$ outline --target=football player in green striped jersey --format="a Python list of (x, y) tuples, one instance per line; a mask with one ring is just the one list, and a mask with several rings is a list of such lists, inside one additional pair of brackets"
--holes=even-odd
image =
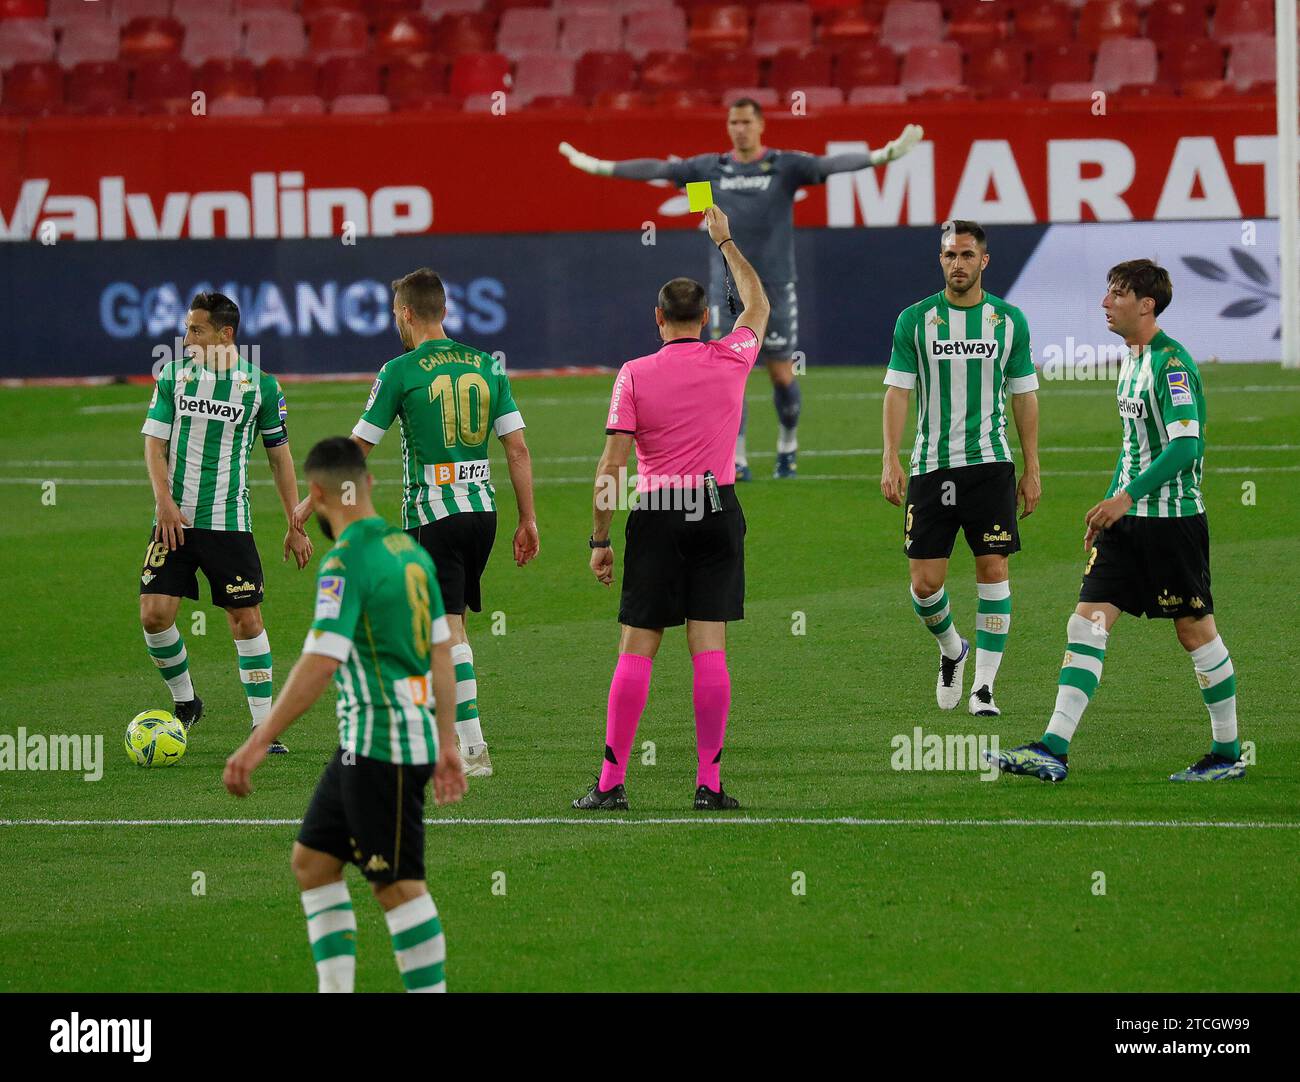
[(203, 702), (194, 692), (185, 644), (175, 624), (181, 597), (199, 598), (197, 572), (201, 570), (208, 581), (213, 604), (225, 611), (238, 653), (238, 672), (254, 726), (265, 720), (272, 703), (272, 655), (261, 612), (263, 573), (253, 537), (248, 484), (248, 462), (255, 440), (262, 438), (278, 495), (290, 522), (283, 542), (283, 559), (291, 555), (302, 570), (312, 555), (312, 544), (293, 519), (298, 486), (286, 426), (287, 408), (276, 378), (241, 356), (235, 343), (239, 322), (239, 307), (222, 293), (196, 294), (187, 315), (184, 358), (170, 362), (160, 371), (143, 429), (146, 463), (156, 502), (155, 519), (140, 574), (140, 613), (148, 651), (172, 693), (175, 713), (188, 730), (203, 714)]
[[(524, 435), (524, 424), (503, 365), (492, 355), (450, 339), (443, 330), (447, 295), (438, 274), (424, 267), (392, 282), (394, 321), (406, 352), (383, 365), (351, 436), (367, 456), (395, 422), (400, 426), (403, 473), (403, 526), (432, 556), (451, 632), (452, 654), (456, 666), (458, 705), (457, 733), (468, 777), (488, 777), (494, 772), (478, 709), (477, 682), (466, 627), (466, 610), (482, 611), (480, 582), (495, 540), (497, 513), (487, 446), (492, 435), (501, 440), (518, 511), (513, 554), (518, 567), (535, 559), (539, 549), (530, 457)], [(302, 522), (308, 512), (305, 500), (295, 521)]]
[(1059, 678), (1055, 708), (1041, 740), (997, 755), (1001, 770), (1058, 782), (1067, 776), (1069, 746), (1081, 717), (1100, 681), (1109, 635), (1121, 612), (1173, 620), (1175, 633), (1189, 656), (1211, 722), (1212, 748), (1199, 761), (1169, 776), (1173, 781), (1214, 781), (1241, 778), (1245, 772), (1237, 726), (1235, 673), (1232, 660), (1216, 628), (1211, 590), (1208, 523), (1201, 488), (1206, 431), (1206, 404), (1199, 370), (1187, 350), (1155, 322), (1173, 298), (1168, 271), (1143, 258), (1118, 264), (1110, 270), (1102, 303), (1108, 327), (1128, 345), (1115, 392), (1123, 437), (1118, 462), (1105, 498), (1086, 512), (1084, 550), (1088, 553), (1077, 608), (1067, 623), (1067, 646)]
[[(953, 709), (960, 702), (970, 645), (957, 629), (945, 586), (949, 559), (959, 528), (975, 558), (977, 599), (975, 673), (967, 709), (976, 716), (997, 716), (993, 685), (1004, 654), (1011, 621), (1009, 556), (1020, 548), (1016, 505), (1023, 519), (1035, 510), (1041, 495), (1038, 443), (1037, 375), (1033, 366), (1028, 325), (1021, 310), (983, 290), (982, 274), (989, 261), (985, 232), (976, 222), (955, 219), (943, 226), (939, 260), (946, 288), (904, 310), (898, 318), (885, 383), (882, 494), (897, 507), (905, 503), (904, 550), (909, 559), (912, 607), (937, 642), (941, 658), (935, 696), (941, 709)], [(916, 434), (907, 477), (898, 461), (911, 390), (917, 391)], [(1018, 483), (1006, 433), (1006, 405), (1009, 394), (1024, 461)]]
[(356, 960), (356, 922), (343, 869), (356, 863), (383, 909), (404, 986), (411, 992), (445, 992), (445, 942), (437, 909), (425, 881), (424, 846), (425, 790), (431, 779), (437, 804), (458, 801), (467, 788), (455, 740), (455, 678), (446, 621), (431, 559), (414, 539), (377, 516), (371, 498), (372, 480), (356, 442), (338, 435), (314, 445), (304, 464), (313, 508), (333, 546), (320, 563), (313, 621), (300, 656), (267, 721), (228, 759), (222, 781), (234, 796), (249, 795), (252, 773), (264, 759), (270, 743), (315, 703), (332, 677), (337, 691), (338, 747), (325, 768), (301, 824), (290, 862), (299, 885), (320, 992), (353, 992)]

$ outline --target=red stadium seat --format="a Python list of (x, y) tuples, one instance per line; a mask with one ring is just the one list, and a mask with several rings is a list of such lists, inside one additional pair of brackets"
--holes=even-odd
[(966, 80), (976, 91), (990, 97), (1001, 97), (1013, 90), (1026, 84), (1028, 77), (1027, 51), (1020, 42), (994, 43), (987, 48), (971, 52), (967, 67)]
[(389, 99), (383, 95), (373, 94), (345, 94), (337, 97), (329, 103), (329, 113), (341, 115), (370, 115), (385, 114), (391, 111)]
[(510, 64), (506, 57), (497, 53), (464, 53), (455, 57), (452, 64), (449, 87), (452, 94), (463, 98), (472, 94), (490, 94), (499, 90), (508, 90), (510, 82)]
[(626, 90), (605, 90), (595, 96), (592, 106), (597, 109), (612, 110), (645, 109), (653, 107), (655, 99), (653, 94), (644, 91)]
[(1125, 85), (1153, 84), (1157, 77), (1157, 56), (1155, 43), (1148, 39), (1125, 39), (1113, 38), (1104, 40), (1100, 43), (1093, 73), (1093, 79), (1101, 89), (1113, 91)]
[(412, 95), (399, 99), (390, 99), (396, 111), (403, 112), (456, 112), (460, 110), (461, 104), (459, 99), (447, 93), (428, 93), (420, 95)]
[(948, 37), (970, 52), (985, 48), (1006, 37), (1008, 27), (1005, 9), (986, 0), (967, 0), (954, 9), (948, 24)]
[(179, 55), (184, 36), (184, 29), (179, 22), (168, 17), (150, 16), (135, 17), (122, 28), (119, 56), (124, 60), (137, 61)]
[(777, 53), (770, 62), (767, 83), (780, 91), (812, 87), (824, 87), (832, 85), (832, 55), (828, 48), (820, 46), (784, 49)]
[(685, 49), (687, 44), (687, 26), (684, 12), (674, 7), (632, 11), (627, 16), (624, 43), (624, 49), (639, 59), (653, 52), (677, 52)]
[(878, 39), (883, 15), (883, 8), (862, 8), (856, 4), (851, 7), (830, 10), (818, 16), (816, 37), (820, 43), (833, 47), (867, 43)]
[(899, 60), (894, 51), (882, 42), (855, 47), (841, 52), (836, 59), (834, 83), (852, 97), (852, 92), (856, 87), (875, 86), (892, 86), (898, 83)]
[(932, 87), (917, 91), (907, 90), (908, 101), (939, 102), (970, 101), (976, 100), (976, 95), (970, 87), (963, 85), (956, 86)]
[(1014, 23), (1016, 35), (1033, 45), (1063, 45), (1073, 41), (1074, 13), (1060, 0), (1035, 0), (1028, 5), (1019, 7), (1015, 14)]
[(193, 89), (193, 72), (189, 65), (177, 57), (159, 57), (140, 63), (134, 68), (131, 99), (144, 106), (172, 112), (188, 112), (191, 105), (190, 95)]
[(382, 89), (379, 62), (371, 56), (333, 56), (320, 63), (319, 95), (329, 101), (343, 95), (378, 95)]
[(89, 61), (76, 64), (69, 73), (67, 89), (67, 102), (81, 111), (92, 113), (102, 112), (105, 108), (125, 101), (128, 96), (129, 73), (125, 65), (115, 60), (106, 62)]
[(47, 19), (47, 13), (45, 0), (0, 0), (0, 20), (9, 19)]
[[(170, 14), (187, 27), (192, 17), (206, 18), (219, 15), (230, 19), (233, 12), (233, 0), (171, 0)], [(96, 0), (102, 4), (105, 0)]]
[(247, 97), (233, 97), (210, 100), (207, 109), (207, 115), (212, 118), (226, 118), (230, 117), (239, 118), (265, 115), (266, 104), (260, 97), (249, 96)]
[(87, 2), (87, 0), (49, 0), (47, 19), (54, 27), (62, 29), (73, 23), (90, 21), (94, 22), (109, 21), (110, 5), (104, 0), (97, 2)]
[[(272, 57), (301, 57), (307, 54), (307, 38), (301, 18), (296, 13), (276, 11), (249, 12), (246, 18), (245, 55), (259, 65)], [(263, 94), (263, 97), (275, 96)]]
[(1140, 23), (1137, 9), (1132, 0), (1089, 0), (1080, 13), (1077, 39), (1095, 49), (1102, 40), (1115, 37), (1124, 38), (1136, 37), (1140, 32)]
[(324, 100), (318, 96), (311, 95), (301, 96), (277, 96), (266, 101), (266, 115), (282, 116), (324, 115), (326, 110)]
[(632, 90), (635, 83), (635, 62), (629, 53), (608, 51), (597, 51), (583, 54), (578, 60), (575, 70), (574, 92), (589, 99), (606, 90)]
[(57, 63), (47, 62), (24, 62), (16, 64), (5, 74), (3, 82), (3, 100), (5, 107), (19, 113), (36, 114), (45, 111), (56, 111), (64, 104), (64, 72)]
[(661, 109), (684, 111), (715, 110), (719, 103), (719, 95), (712, 91), (700, 88), (690, 89), (681, 89), (661, 91), (655, 97), (656, 106)]
[(894, 0), (885, 10), (881, 31), (880, 40), (901, 55), (906, 53), (912, 46), (937, 43), (944, 37), (944, 24), (940, 5), (934, 0)]
[(55, 50), (55, 40), (52, 25), (45, 20), (27, 18), (0, 21), (0, 63), (11, 64), (16, 62), (39, 63), (52, 60)]
[(696, 64), (694, 55), (686, 51), (656, 51), (646, 55), (641, 64), (640, 71), (640, 84), (643, 89), (659, 91), (688, 88), (696, 84)]
[(1237, 39), (1231, 47), (1228, 61), (1226, 78), (1239, 92), (1257, 83), (1276, 81), (1276, 48), (1275, 39), (1271, 37), (1248, 37)]
[(494, 50), (495, 36), (494, 15), (484, 12), (454, 12), (441, 17), (435, 25), (437, 37), (435, 51), (450, 56), (462, 53), (486, 53)]
[(622, 18), (616, 11), (585, 9), (565, 14), (560, 36), (560, 50), (570, 56), (577, 56), (589, 52), (614, 52), (622, 49)]
[(1083, 82), (1092, 79), (1093, 61), (1091, 50), (1078, 41), (1054, 45), (1042, 45), (1032, 50), (1029, 77), (1031, 83), (1045, 87), (1055, 83)]
[[(498, 91), (488, 93), (477, 93), (469, 95), (462, 99), (461, 111), (471, 113), (487, 113), (499, 110)], [(508, 93), (505, 99), (505, 112), (511, 112), (515, 108)]]
[(363, 7), (363, 0), (301, 0), (299, 11), (304, 20), (310, 20), (321, 14), (328, 12), (345, 12), (362, 13)]
[(895, 85), (888, 86), (879, 85), (875, 86), (859, 86), (849, 91), (847, 100), (849, 105), (895, 105), (904, 104), (907, 99), (906, 93), (902, 87)]
[(429, 54), (416, 54), (392, 57), (387, 66), (385, 91), (393, 102), (401, 102), (408, 98), (436, 94), (445, 94), (447, 87), (447, 65), (442, 58)]
[(1150, 83), (1142, 83), (1124, 84), (1119, 87), (1117, 93), (1121, 98), (1130, 99), (1134, 98), (1145, 99), (1170, 99), (1178, 97), (1173, 86), (1160, 82), (1152, 82)]
[(1226, 66), (1226, 47), (1221, 43), (1202, 37), (1171, 41), (1166, 44), (1162, 52), (1159, 74), (1160, 78), (1179, 86), (1190, 81), (1223, 80)]
[(1048, 100), (1055, 101), (1075, 102), (1092, 101), (1092, 95), (1099, 90), (1090, 80), (1083, 82), (1061, 82), (1051, 84), (1048, 90)]
[(588, 103), (577, 95), (539, 95), (531, 100), (528, 105), (529, 110), (568, 109), (586, 109)]
[(104, 19), (74, 21), (66, 25), (61, 36), (58, 52), (59, 61), (67, 68), (83, 61), (100, 61), (116, 59), (119, 51), (119, 28), (105, 17)]
[(692, 10), (688, 32), (688, 42), (692, 48), (730, 50), (742, 48), (749, 43), (749, 10), (738, 4), (710, 5)]
[(722, 93), (722, 101), (728, 105), (738, 100), (745, 98), (756, 100), (763, 109), (772, 109), (779, 105), (781, 100), (777, 92), (773, 88), (748, 86), (750, 87), (733, 87), (725, 88)]
[(418, 13), (420, 9), (420, 0), (364, 0), (363, 11), (373, 22), (378, 22), (394, 16), (406, 13)]
[(297, 0), (236, 0), (236, 10), (241, 18), (248, 13), (272, 11), (285, 12), (295, 12), (297, 5)]
[(653, 10), (680, 10), (673, 0), (612, 0), (612, 6), (625, 15), (637, 12)]
[(1218, 0), (1215, 11), (1213, 37), (1231, 44), (1243, 38), (1263, 35), (1270, 36), (1274, 34), (1274, 0)]
[(1231, 88), (1225, 80), (1219, 79), (1210, 79), (1206, 80), (1190, 80), (1179, 85), (1180, 98), (1193, 100), (1213, 100), (1231, 95)]
[(1046, 99), (1046, 89), (1032, 84), (1023, 84), (1018, 86), (993, 87), (982, 93), (976, 88), (976, 95), (987, 99), (1036, 101)]
[[(113, 0), (110, 10), (110, 18), (121, 27), (137, 17), (165, 17), (170, 14), (171, 0)], [(97, 0), (102, 4), (104, 0)]]
[(905, 54), (899, 82), (910, 96), (933, 89), (941, 89), (962, 85), (962, 56), (960, 47), (954, 42), (942, 42), (936, 44), (911, 46)]
[(760, 4), (756, 9), (753, 30), (753, 49), (760, 57), (772, 56), (781, 49), (808, 47), (812, 42), (812, 13), (805, 3), (772, 2)]
[(573, 95), (575, 85), (574, 62), (565, 56), (557, 54), (533, 54), (519, 58), (515, 68), (513, 86), (513, 97), (524, 105), (530, 104), (536, 97), (544, 95)]
[(274, 98), (287, 97), (316, 96), (319, 77), (316, 62), (304, 57), (272, 57), (259, 68), (258, 81), (260, 96), (269, 101)]
[[(546, 7), (550, 6), (550, 0), (495, 0), (495, 6), (502, 11), (522, 7)], [(492, 6), (490, 5), (480, 5), (483, 6)]]
[(418, 12), (406, 12), (382, 17), (376, 25), (374, 42), (376, 51), (381, 55), (387, 56), (430, 53), (433, 49), (435, 37), (434, 25), (428, 17)]
[(1206, 36), (1209, 23), (1209, 0), (1155, 0), (1146, 12), (1145, 36), (1153, 40), (1161, 47), (1172, 41), (1199, 39)]
[(319, 59), (333, 56), (360, 55), (367, 51), (369, 43), (368, 24), (365, 16), (356, 12), (322, 12), (311, 20), (308, 27), (308, 52)]
[(845, 94), (838, 87), (828, 86), (806, 86), (793, 89), (783, 96), (783, 101), (793, 104), (793, 94), (798, 93), (803, 95), (802, 100), (803, 106), (809, 113), (813, 113), (843, 106), (845, 99)]
[(558, 47), (559, 35), (559, 19), (557, 13), (549, 9), (519, 8), (503, 12), (496, 39), (496, 50), (513, 59), (529, 53), (554, 53)]
[(258, 98), (256, 70), (254, 64), (246, 58), (232, 57), (231, 58), (211, 59), (203, 63), (197, 70), (194, 89), (203, 90), (209, 102), (227, 98)]
[(242, 31), (240, 26), (229, 13), (213, 13), (205, 15), (189, 15), (185, 24), (185, 38), (181, 56), (190, 64), (199, 64), (211, 58), (238, 56), (241, 50)]
[(758, 57), (747, 51), (714, 51), (710, 51), (700, 54), (697, 59), (697, 78), (699, 88), (716, 94), (731, 85), (753, 85), (760, 82)]

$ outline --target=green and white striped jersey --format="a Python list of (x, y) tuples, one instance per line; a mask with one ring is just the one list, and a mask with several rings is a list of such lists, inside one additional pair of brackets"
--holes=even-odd
[(432, 646), (450, 638), (433, 562), (426, 551), (407, 534), (376, 516), (351, 522), (342, 532), (319, 566), (314, 618), (302, 651), (331, 657), (341, 663), (335, 674), (340, 747), (355, 754), (386, 762), (419, 765), (436, 761), (438, 749), (431, 676)]
[(254, 441), (260, 435), (266, 449), (288, 442), (285, 400), (275, 377), (240, 357), (237, 363), (216, 371), (191, 358), (168, 363), (159, 375), (141, 433), (168, 441), (168, 474), (172, 495), (180, 510), (193, 527), (222, 531), (250, 531), (252, 527), (248, 483), (248, 460)]
[(951, 305), (942, 291), (905, 309), (898, 317), (885, 384), (915, 391), (917, 428), (910, 469), (913, 476), (937, 470), (986, 463), (1012, 461), (1006, 434), (1005, 396), (1036, 391), (1039, 382), (1033, 365), (1027, 321), (1020, 309), (986, 292), (983, 301), (967, 308)]
[(1196, 439), (1196, 457), (1192, 464), (1149, 495), (1137, 501), (1127, 514), (1142, 517), (1182, 517), (1205, 512), (1201, 491), (1206, 407), (1198, 367), (1184, 347), (1160, 330), (1147, 346), (1131, 351), (1122, 364), (1116, 392), (1123, 431), (1123, 442), (1115, 480), (1108, 497), (1128, 486), (1176, 438)]
[(499, 438), (526, 426), (511, 394), (508, 377), (491, 355), (448, 339), (431, 340), (383, 365), (374, 383), (364, 412), (352, 435), (377, 445), (396, 418), (400, 424), (403, 466), (403, 526), (411, 528), (461, 512), (495, 510), (495, 492), (490, 479), (488, 439), (493, 433)]

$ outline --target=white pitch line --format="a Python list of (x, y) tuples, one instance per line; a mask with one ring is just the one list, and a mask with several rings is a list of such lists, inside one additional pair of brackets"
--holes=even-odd
[[(1144, 829), (1300, 830), (1300, 822), (1259, 821), (1153, 820), (1020, 819), (923, 818), (797, 817), (671, 817), (630, 819), (603, 817), (456, 818), (424, 819), (425, 825), (437, 827), (464, 826), (729, 826), (839, 826), (862, 827), (1054, 827)], [(80, 820), (27, 819), (0, 820), (0, 827), (38, 826), (55, 827), (218, 826), (288, 826), (301, 824), (300, 819), (206, 818), (202, 819)]]

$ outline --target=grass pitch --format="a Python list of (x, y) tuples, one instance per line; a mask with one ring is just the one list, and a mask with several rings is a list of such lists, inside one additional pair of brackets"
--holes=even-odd
[[(1241, 728), (1258, 757), (1243, 783), (1177, 787), (1164, 779), (1208, 749), (1209, 725), (1190, 666), (1168, 624), (1123, 619), (1112, 635), (1103, 683), (1071, 749), (1072, 777), (1061, 787), (1015, 778), (985, 783), (976, 772), (899, 772), (891, 768), (892, 738), (913, 733), (998, 734), (1005, 745), (1038, 736), (1052, 705), (1066, 619), (1077, 598), (1084, 511), (1105, 493), (1119, 441), (1109, 383), (1048, 383), (1041, 389), (1044, 503), (1022, 526), (1024, 550), (1011, 563), (1015, 621), (997, 689), (1000, 720), (941, 713), (934, 704), (935, 648), (910, 611), (898, 515), (879, 495), (880, 369), (815, 369), (806, 377), (799, 481), (769, 481), (776, 426), (761, 372), (749, 387), (756, 482), (740, 490), (749, 526), (747, 619), (730, 630), (733, 701), (723, 779), (745, 810), (706, 820), (689, 811), (695, 773), (689, 663), (681, 630), (667, 633), (637, 743), (654, 742), (653, 766), (635, 762), (627, 779), (632, 813), (592, 820), (568, 809), (599, 765), (607, 684), (615, 656), (617, 593), (597, 586), (587, 570), (591, 473), (601, 446), (610, 376), (516, 381), (536, 469), (542, 557), (522, 571), (508, 557), (514, 510), (508, 485), (482, 615), (471, 620), (484, 724), (498, 771), (453, 809), (432, 810), (427, 845), (429, 880), (447, 929), (452, 990), (1243, 990), (1300, 988), (1300, 936), (1294, 903), (1300, 816), (1293, 569), (1300, 561), (1300, 504), (1296, 499), (1300, 375), (1270, 366), (1203, 367), (1209, 407), (1206, 495), (1212, 523), (1215, 614), (1238, 671)], [(98, 783), (67, 773), (1, 773), (0, 990), (313, 990), (314, 976), (288, 855), (297, 820), (336, 737), (330, 694), (288, 733), (291, 755), (267, 762), (246, 802), (225, 794), (219, 771), (249, 723), (225, 619), (203, 599), (179, 621), (207, 713), (177, 768), (141, 771), (120, 748), (127, 720), (170, 700), (141, 643), (135, 587), (152, 511), (138, 432), (149, 391), (115, 387), (2, 391), (8, 423), (0, 434), (0, 537), (6, 558), (6, 643), (0, 677), (0, 733), (103, 733), (106, 765)], [(280, 563), (283, 521), (260, 449), (254, 451), (254, 523), (266, 571), (266, 620), (281, 685), (310, 621), (313, 575)], [(298, 462), (317, 437), (349, 431), (366, 397), (363, 384), (289, 385), (289, 425)], [(401, 989), (381, 915), (359, 875), (348, 873), (359, 922), (359, 990)], [(972, 559), (959, 543), (947, 586), (962, 633), (972, 638), (975, 604)], [(373, 456), (380, 510), (396, 521), (399, 469), (394, 435)], [(191, 613), (206, 613), (206, 635), (194, 633)]]

